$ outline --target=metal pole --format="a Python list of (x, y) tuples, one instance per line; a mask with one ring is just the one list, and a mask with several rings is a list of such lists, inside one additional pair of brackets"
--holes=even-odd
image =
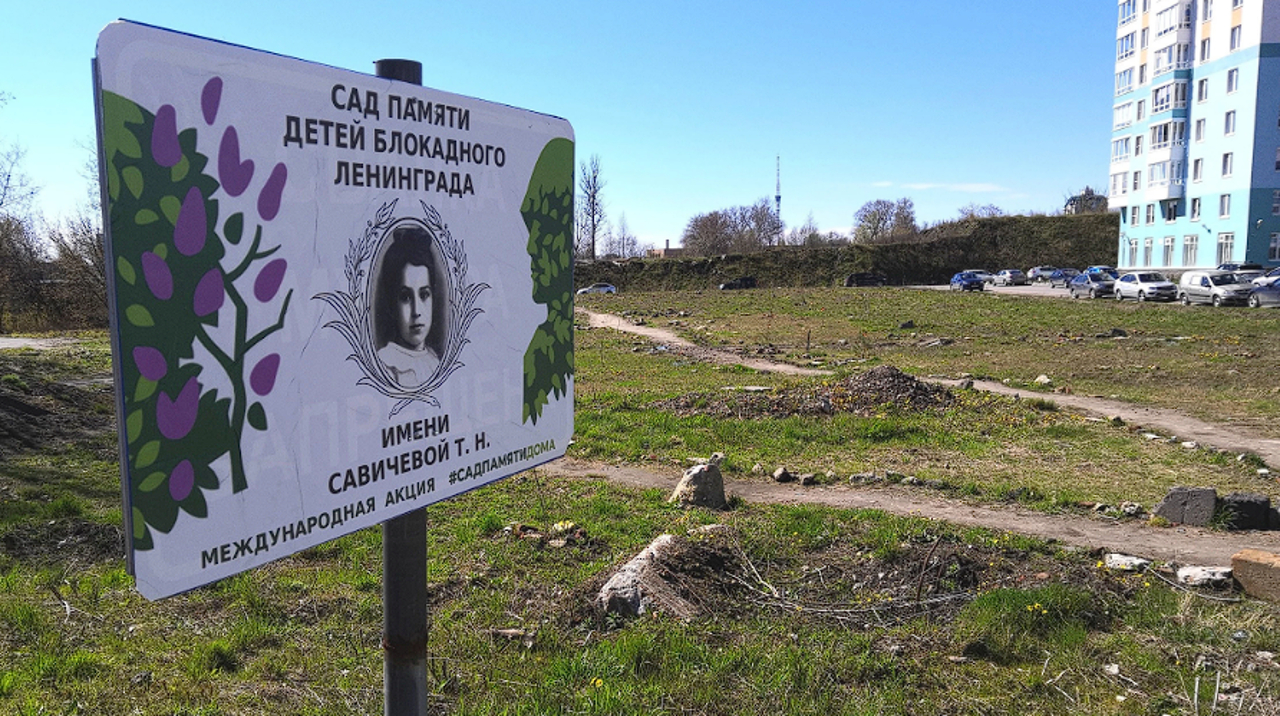
[[(426, 662), (428, 633), (427, 570), (427, 519), (425, 509), (420, 509), (383, 522), (384, 559), (383, 566), (384, 633), (382, 642), (384, 651), (384, 716), (426, 716), (428, 697)], [(377, 76), (418, 85), (422, 84), (422, 64), (411, 60), (386, 59), (375, 62)]]

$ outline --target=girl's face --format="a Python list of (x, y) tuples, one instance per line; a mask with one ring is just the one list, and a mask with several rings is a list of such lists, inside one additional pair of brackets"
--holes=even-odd
[(423, 350), (432, 324), (432, 315), (433, 302), (430, 271), (428, 267), (408, 264), (403, 268), (402, 279), (395, 298), (398, 333), (398, 343), (413, 350)]

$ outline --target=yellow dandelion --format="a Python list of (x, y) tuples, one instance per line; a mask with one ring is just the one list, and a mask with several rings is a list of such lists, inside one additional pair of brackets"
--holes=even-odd
[(603, 687), (604, 683), (602, 679), (597, 677), (592, 680), (591, 685), (594, 688), (599, 688)]

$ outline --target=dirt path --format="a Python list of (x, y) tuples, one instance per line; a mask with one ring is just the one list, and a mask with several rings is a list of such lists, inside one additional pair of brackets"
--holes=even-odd
[[(726, 481), (726, 491), (750, 502), (810, 503), (842, 508), (873, 508), (896, 514), (917, 516), (956, 524), (1008, 530), (1086, 548), (1121, 552), (1184, 565), (1228, 566), (1234, 553), (1249, 547), (1280, 554), (1280, 532), (1218, 532), (1186, 526), (1158, 528), (1137, 520), (1118, 521), (1101, 517), (1053, 516), (1013, 506), (975, 505), (934, 496), (913, 488), (836, 486), (801, 486), (761, 481)], [(1092, 396), (1057, 394), (1046, 396), (1061, 406), (1106, 417), (1117, 416), (1131, 424), (1208, 446), (1256, 453), (1270, 465), (1280, 465), (1280, 441), (1261, 438), (1229, 427), (1210, 424), (1169, 410), (1140, 407)], [(732, 353), (697, 346), (664, 329), (635, 325), (624, 318), (576, 309), (587, 316), (592, 327), (610, 328), (648, 337), (708, 361), (800, 375), (830, 374), (822, 371), (743, 357)], [(581, 478), (596, 477), (629, 487), (673, 489), (681, 474), (660, 474), (636, 467), (599, 464), (564, 458), (539, 468), (549, 474)], [(1021, 392), (997, 382), (977, 380), (973, 387), (1011, 396)], [(935, 381), (955, 386), (961, 381)]]
[(28, 338), (0, 337), (0, 350), (11, 349), (26, 348), (43, 349), (72, 344), (77, 340), (70, 338), (50, 338), (46, 339), (38, 338)]
[[(1044, 394), (1012, 388), (996, 381), (973, 381), (973, 388), (1001, 394), (1043, 397), (1061, 406), (1105, 418), (1119, 417), (1128, 424), (1183, 441), (1194, 441), (1203, 446), (1232, 451), (1256, 453), (1266, 464), (1280, 467), (1280, 440), (1266, 438), (1229, 426), (1208, 423), (1172, 410), (1138, 406), (1094, 396), (1063, 394)], [(592, 328), (608, 328), (640, 335), (668, 344), (691, 356), (722, 364), (738, 364), (758, 370), (798, 375), (831, 375), (830, 371), (806, 368), (760, 359), (747, 359), (734, 353), (698, 346), (667, 330), (648, 326), (638, 326), (619, 316), (592, 312), (579, 308), (579, 312), (587, 316)], [(922, 379), (951, 386), (958, 386), (963, 381), (921, 377)]]

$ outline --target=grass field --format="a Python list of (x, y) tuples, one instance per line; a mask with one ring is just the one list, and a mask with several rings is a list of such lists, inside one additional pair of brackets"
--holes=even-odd
[[(1120, 573), (1100, 568), (1098, 558), (1004, 532), (961, 528), (873, 511), (738, 503), (725, 513), (674, 508), (659, 491), (626, 491), (595, 480), (558, 480), (534, 471), (429, 508), (432, 706), (442, 714), (1280, 714), (1280, 612), (1271, 604), (1173, 587), (1158, 572)], [(1153, 503), (1174, 483), (1279, 494), (1234, 456), (1149, 441), (1123, 427), (1075, 418), (1046, 401), (1017, 401), (958, 390), (949, 407), (923, 410), (888, 404), (866, 411), (772, 417), (767, 411), (723, 418), (709, 411), (737, 395), (724, 387), (770, 386), (772, 395), (813, 396), (874, 365), (894, 365), (911, 374), (985, 375), (1027, 386), (1041, 372), (1073, 390), (1186, 410), (1267, 430), (1275, 409), (1268, 382), (1277, 371), (1272, 312), (1042, 300), (879, 289), (618, 295), (582, 302), (672, 327), (699, 342), (833, 367), (835, 377), (801, 379), (699, 363), (625, 335), (597, 330), (578, 332), (576, 456), (666, 468), (720, 449), (734, 478), (749, 479), (754, 463), (836, 474), (891, 470), (935, 481), (963, 500), (1017, 500), (1045, 510), (1071, 510), (1078, 501)], [(0, 442), (0, 714), (349, 714), (381, 711), (381, 540), (378, 530), (363, 531), (191, 593), (151, 604), (135, 594), (119, 554), (120, 495), (110, 388), (66, 381), (109, 373), (109, 353), (100, 334), (84, 344), (45, 352), (0, 351), (0, 397), (54, 411), (64, 419), (26, 444)], [(733, 530), (717, 540), (690, 537), (682, 590), (704, 612), (689, 621), (653, 614), (631, 622), (601, 618), (588, 605), (611, 571), (663, 532), (681, 535), (712, 522)], [(545, 538), (562, 521), (581, 530), (563, 547)], [(674, 400), (693, 407), (685, 415), (659, 408)], [(1095, 338), (1122, 327), (1129, 339)]]

